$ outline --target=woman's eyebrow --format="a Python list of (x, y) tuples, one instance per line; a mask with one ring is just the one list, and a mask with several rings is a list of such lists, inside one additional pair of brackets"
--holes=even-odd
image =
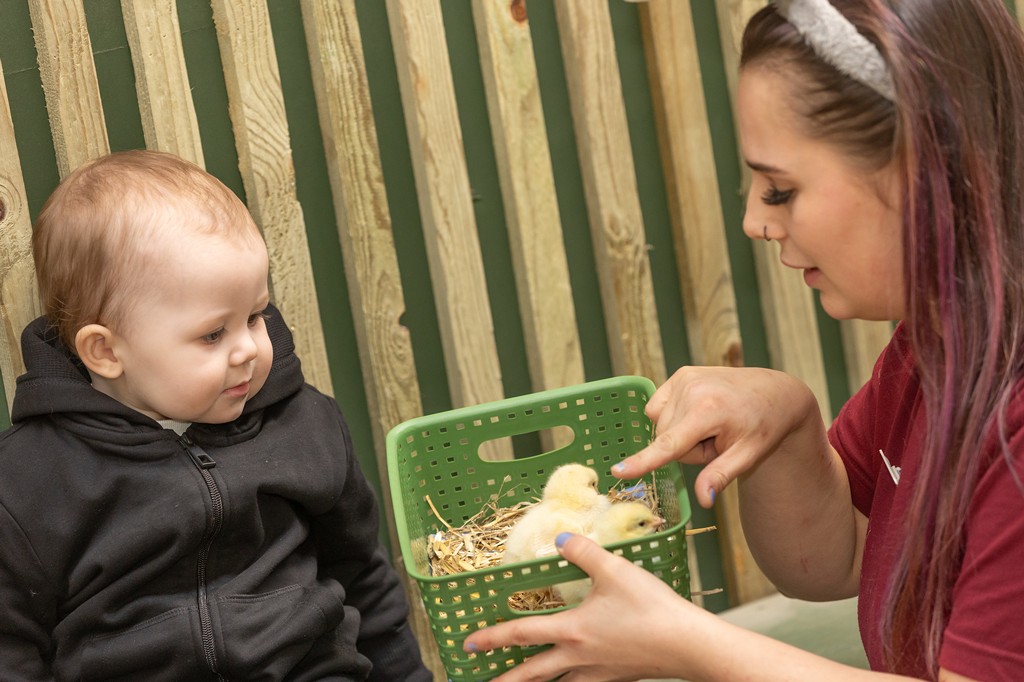
[(747, 159), (744, 160), (747, 166), (752, 170), (767, 174), (779, 174), (785, 172), (781, 169), (770, 165)]

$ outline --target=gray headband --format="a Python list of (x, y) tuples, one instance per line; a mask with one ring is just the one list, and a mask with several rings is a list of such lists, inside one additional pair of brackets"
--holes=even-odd
[(869, 41), (827, 0), (776, 0), (777, 10), (798, 32), (819, 57), (842, 73), (869, 87), (890, 101), (895, 101), (895, 90), (891, 75), (878, 49)]

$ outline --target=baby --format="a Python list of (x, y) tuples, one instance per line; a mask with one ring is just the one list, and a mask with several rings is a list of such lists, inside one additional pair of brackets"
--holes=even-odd
[(11, 427), (0, 439), (0, 679), (57, 680), (431, 680), (407, 623), (407, 604), (401, 585), (378, 540), (379, 513), (373, 490), (359, 468), (346, 425), (334, 401), (305, 383), (288, 328), (269, 300), (267, 247), (245, 207), (229, 189), (203, 170), (170, 154), (138, 150), (98, 158), (70, 174), (47, 201), (34, 229), (34, 254), (45, 315), (28, 326), (21, 341), (27, 370), (18, 380)]

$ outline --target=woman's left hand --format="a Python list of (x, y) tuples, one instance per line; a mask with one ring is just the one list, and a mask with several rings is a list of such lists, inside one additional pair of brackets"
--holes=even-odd
[(593, 589), (579, 606), (555, 614), (519, 618), (475, 632), (465, 641), (464, 650), (481, 652), (506, 646), (553, 644), (552, 648), (538, 654), (497, 678), (495, 682), (538, 682), (559, 678), (561, 682), (591, 682), (666, 677), (700, 678), (710, 655), (713, 635), (723, 623), (714, 616), (680, 597), (667, 585), (649, 572), (605, 550), (587, 538), (573, 535), (560, 548), (561, 554), (592, 576)]

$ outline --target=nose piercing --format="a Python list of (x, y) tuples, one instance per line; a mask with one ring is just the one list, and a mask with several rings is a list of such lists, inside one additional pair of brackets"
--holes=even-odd
[(773, 240), (768, 236), (767, 231), (767, 227), (766, 224), (763, 228), (763, 238), (765, 242), (770, 242)]

